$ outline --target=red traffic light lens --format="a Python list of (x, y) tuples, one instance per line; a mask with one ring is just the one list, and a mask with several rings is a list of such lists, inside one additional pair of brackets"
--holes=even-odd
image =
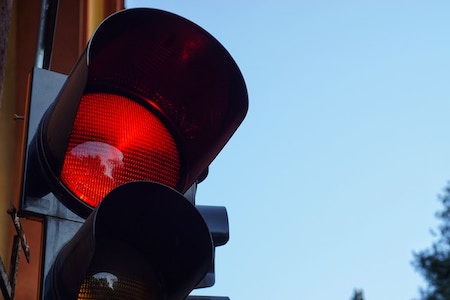
[(74, 195), (89, 206), (96, 207), (108, 192), (114, 188), (126, 182), (140, 180), (156, 181), (176, 189), (180, 179), (180, 159), (176, 144), (172, 136), (164, 124), (148, 109), (135, 101), (119, 95), (104, 93), (92, 93), (83, 95), (71, 134), (61, 173), (61, 179)]

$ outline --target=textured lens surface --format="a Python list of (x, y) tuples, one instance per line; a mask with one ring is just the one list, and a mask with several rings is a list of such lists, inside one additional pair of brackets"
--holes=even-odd
[(162, 292), (159, 279), (156, 275), (156, 271), (150, 266), (146, 256), (131, 245), (122, 243), (116, 240), (98, 240), (96, 249), (86, 275), (80, 287), (78, 294), (78, 299), (83, 300), (121, 300), (125, 299), (132, 300), (152, 300), (163, 299)]
[(132, 278), (127, 278), (119, 277), (107, 272), (100, 272), (93, 274), (88, 274), (85, 278), (81, 286), (78, 297), (79, 300), (97, 300), (101, 299), (108, 300), (116, 299), (119, 300), (128, 299), (143, 300), (158, 299), (155, 291), (149, 288), (150, 287), (147, 283), (136, 280)]
[(61, 179), (68, 189), (82, 201), (95, 208), (107, 193), (117, 186), (126, 182), (141, 180), (155, 181), (176, 188), (180, 180), (180, 161), (178, 149), (172, 136), (164, 124), (148, 109), (134, 101), (122, 96), (105, 93), (94, 93), (83, 95), (71, 134), (61, 174)]

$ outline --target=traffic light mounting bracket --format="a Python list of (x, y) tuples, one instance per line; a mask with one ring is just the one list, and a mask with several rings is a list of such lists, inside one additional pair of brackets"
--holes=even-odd
[(57, 96), (67, 77), (68, 76), (44, 69), (37, 68), (33, 68), (30, 75), (29, 94), (29, 101), (27, 105), (25, 117), (25, 132), (24, 139), (25, 143), (24, 148), (24, 164), (23, 169), (21, 206), (19, 211), (20, 215), (28, 217), (33, 216), (50, 216), (78, 222), (85, 222), (83, 219), (68, 209), (51, 193), (40, 198), (27, 196), (25, 192), (26, 186), (26, 177), (28, 161), (28, 148), (41, 119), (47, 109)]

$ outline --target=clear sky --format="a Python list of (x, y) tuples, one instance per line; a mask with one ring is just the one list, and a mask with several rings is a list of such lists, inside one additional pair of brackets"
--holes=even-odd
[(127, 1), (129, 7), (143, 6), (163, 9), (183, 16), (205, 28), (227, 48), (241, 68), (249, 91), (250, 107), (247, 118), (211, 166), (209, 176), (199, 187), (197, 203), (207, 205), (224, 205), (228, 209), (231, 233), (229, 243), (216, 251), (216, 285), (210, 289), (199, 290), (194, 294), (225, 295), (233, 300), (314, 299), (350, 299), (354, 288), (363, 288), (367, 300), (413, 299), (418, 296), (418, 287), (426, 284), (411, 265), (413, 252), (429, 247), (433, 239), (429, 231), (438, 224), (433, 214), (441, 207), (437, 197), (450, 178), (450, 1), (394, 1), (390, 0), (356, 1), (279, 1), (208, 1), (204, 0), (138, 1)]

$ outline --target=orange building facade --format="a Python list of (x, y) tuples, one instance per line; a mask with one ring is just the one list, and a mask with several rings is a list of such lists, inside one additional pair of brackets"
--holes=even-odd
[[(12, 6), (6, 57), (6, 69), (0, 108), (0, 256), (5, 264), (6, 270), (9, 270), (15, 229), (7, 210), (14, 207), (19, 207), (21, 169), (22, 161), (23, 134), (24, 124), (20, 117), (24, 114), (27, 98), (28, 76), (36, 60), (36, 49), (41, 8), (41, 1), (31, 0), (12, 1)], [(64, 74), (68, 74), (84, 48), (90, 36), (100, 22), (110, 14), (124, 8), (124, 0), (59, 0), (57, 19), (50, 70)], [(15, 291), (15, 299), (20, 300), (39, 299), (40, 273), (42, 238), (42, 224), (35, 220), (20, 219), (21, 223), (24, 229), (30, 249), (30, 264), (26, 262), (23, 251), (21, 251)]]

